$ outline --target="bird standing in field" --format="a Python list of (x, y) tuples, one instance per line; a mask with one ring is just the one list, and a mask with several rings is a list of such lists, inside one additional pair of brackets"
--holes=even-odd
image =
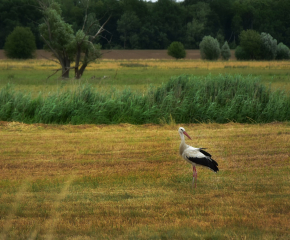
[[(192, 184), (194, 184), (194, 181), (197, 180), (197, 174), (196, 165), (201, 165), (199, 166), (207, 167), (211, 170), (215, 172), (219, 171), (217, 162), (211, 158), (211, 155), (207, 152), (202, 149), (206, 149), (204, 148), (195, 148), (186, 144), (184, 135), (185, 135), (190, 139), (192, 138), (188, 135), (183, 127), (180, 127), (178, 131), (181, 138), (181, 142), (179, 150), (180, 151), (180, 155), (189, 163), (193, 166), (193, 180)], [(196, 186), (196, 181), (195, 183), (195, 188)]]

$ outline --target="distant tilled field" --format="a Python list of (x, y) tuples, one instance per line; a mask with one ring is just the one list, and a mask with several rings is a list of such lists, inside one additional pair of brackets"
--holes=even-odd
[[(167, 54), (167, 50), (102, 50), (103, 54), (103, 59), (156, 59), (174, 59), (171, 57)], [(200, 51), (198, 50), (186, 50), (187, 54), (186, 59), (200, 59)], [(36, 58), (40, 59), (47, 58), (51, 58), (52, 54), (49, 52), (42, 50), (37, 50), (36, 53)], [(6, 57), (4, 53), (4, 50), (0, 50), (0, 59), (6, 59)], [(235, 59), (234, 55), (234, 51), (232, 49), (232, 55), (231, 59)]]

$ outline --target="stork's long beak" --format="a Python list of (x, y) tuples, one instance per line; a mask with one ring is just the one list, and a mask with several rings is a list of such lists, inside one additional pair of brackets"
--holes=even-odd
[(184, 134), (190, 139), (192, 138), (185, 132), (187, 131), (183, 131)]

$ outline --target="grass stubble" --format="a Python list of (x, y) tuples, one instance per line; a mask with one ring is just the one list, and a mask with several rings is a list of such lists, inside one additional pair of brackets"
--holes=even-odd
[(50, 125), (38, 124), (30, 125), (14, 122), (1, 122), (0, 127), (0, 165), (1, 169), (0, 182), (0, 219), (1, 239), (289, 239), (290, 203), (290, 179), (289, 175), (290, 165), (290, 123), (254, 124), (193, 124), (183, 125), (193, 139), (186, 143), (198, 147), (206, 147), (219, 164), (220, 171), (216, 174), (206, 169), (198, 168), (197, 189), (191, 188), (192, 168), (177, 154), (180, 141), (177, 131), (179, 125), (143, 125), (139, 126), (126, 124), (114, 125)]

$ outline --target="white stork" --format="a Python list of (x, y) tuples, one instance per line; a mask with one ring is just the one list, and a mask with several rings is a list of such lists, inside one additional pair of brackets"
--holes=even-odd
[[(204, 148), (195, 148), (186, 144), (185, 141), (184, 135), (185, 135), (190, 139), (192, 138), (188, 135), (183, 127), (180, 127), (178, 131), (181, 138), (181, 142), (179, 150), (180, 151), (180, 155), (189, 163), (193, 166), (193, 180), (192, 184), (194, 183), (195, 177), (197, 180), (197, 174), (196, 165), (200, 165), (204, 167), (208, 167), (211, 170), (215, 172), (219, 171), (217, 162), (211, 158), (211, 155), (207, 152), (202, 149), (206, 149)], [(196, 181), (195, 183), (195, 188), (196, 186)]]

